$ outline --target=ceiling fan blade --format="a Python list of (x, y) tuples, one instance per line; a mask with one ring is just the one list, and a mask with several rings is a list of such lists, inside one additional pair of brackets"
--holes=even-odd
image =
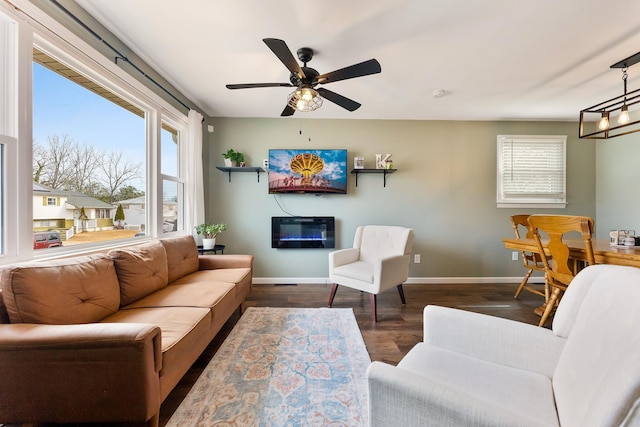
[(378, 61), (373, 59), (350, 66), (317, 76), (318, 83), (323, 84), (364, 76), (381, 72), (381, 67)]
[(323, 88), (318, 88), (317, 91), (321, 96), (330, 101), (350, 111), (354, 111), (359, 108), (361, 104), (334, 92)]
[(225, 86), (229, 89), (240, 89), (252, 88), (275, 87), (294, 87), (289, 83), (252, 83), (250, 84), (228, 84)]
[(272, 38), (266, 38), (262, 40), (273, 52), (287, 68), (290, 72), (297, 75), (301, 79), (305, 78), (305, 75), (300, 66), (294, 57), (291, 51), (283, 40)]
[(291, 116), (294, 114), (295, 110), (295, 109), (288, 105), (284, 108), (284, 109), (281, 114), (281, 116)]

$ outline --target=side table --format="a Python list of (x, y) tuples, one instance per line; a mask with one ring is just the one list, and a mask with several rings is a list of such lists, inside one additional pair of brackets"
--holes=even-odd
[(216, 255), (219, 250), (223, 255), (224, 253), (225, 245), (218, 245), (216, 244), (213, 249), (207, 249), (205, 250), (202, 245), (198, 246), (197, 247), (198, 253), (201, 254), (211, 253), (211, 252)]

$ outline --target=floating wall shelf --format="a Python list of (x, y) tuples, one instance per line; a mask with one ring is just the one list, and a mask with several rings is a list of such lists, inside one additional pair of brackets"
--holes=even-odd
[(261, 167), (216, 167), (219, 171), (227, 172), (229, 177), (229, 182), (231, 182), (231, 173), (234, 172), (256, 172), (257, 176), (257, 182), (259, 182), (261, 172), (264, 172), (264, 169)]
[(371, 173), (383, 174), (383, 186), (386, 187), (386, 176), (389, 174), (393, 173), (398, 169), (353, 169), (352, 171), (351, 169), (351, 174), (355, 174), (356, 178), (356, 182), (355, 184), (356, 188), (358, 184), (358, 175), (361, 174), (373, 174)]

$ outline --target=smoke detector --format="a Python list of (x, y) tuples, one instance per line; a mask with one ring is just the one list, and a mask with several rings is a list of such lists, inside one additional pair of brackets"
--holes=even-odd
[(437, 89), (439, 90), (434, 90), (432, 93), (433, 98), (440, 98), (445, 96), (446, 94), (447, 96), (447, 91), (443, 89)]

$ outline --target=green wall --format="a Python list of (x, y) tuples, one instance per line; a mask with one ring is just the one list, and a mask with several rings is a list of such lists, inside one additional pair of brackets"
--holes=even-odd
[(597, 189), (596, 238), (608, 238), (609, 230), (622, 229), (628, 229), (635, 230), (637, 235), (640, 235), (640, 192), (638, 188), (640, 181), (640, 133), (636, 133), (607, 140), (600, 140), (596, 143), (597, 163)]
[[(327, 259), (328, 249), (272, 249), (270, 243), (270, 220), (272, 216), (286, 216), (282, 209), (299, 216), (336, 216), (336, 247), (343, 248), (351, 246), (355, 228), (362, 224), (390, 224), (415, 228), (414, 254), (421, 254), (422, 263), (411, 264), (410, 281), (512, 281), (524, 274), (520, 261), (511, 261), (511, 252), (505, 249), (500, 238), (513, 236), (508, 217), (522, 209), (496, 209), (496, 134), (560, 134), (568, 136), (567, 155), (568, 206), (564, 209), (534, 209), (532, 213), (547, 212), (595, 216), (595, 142), (578, 140), (576, 123), (561, 122), (488, 122), (301, 119), (297, 116), (293, 118), (259, 119), (213, 118), (214, 132), (205, 135), (205, 163), (207, 220), (229, 223), (229, 230), (218, 237), (218, 242), (227, 245), (227, 253), (249, 253), (255, 255), (254, 277), (259, 281), (323, 283), (328, 276)], [(262, 174), (258, 183), (255, 173), (233, 173), (229, 183), (227, 174), (214, 168), (223, 164), (221, 153), (231, 147), (245, 153), (247, 166), (261, 166), (270, 148), (301, 148), (347, 148), (348, 166), (351, 171), (354, 156), (365, 156), (365, 167), (374, 168), (375, 153), (391, 153), (397, 172), (388, 176), (386, 189), (381, 175), (360, 175), (356, 189), (354, 175), (348, 175), (348, 195), (268, 195), (267, 174)]]

